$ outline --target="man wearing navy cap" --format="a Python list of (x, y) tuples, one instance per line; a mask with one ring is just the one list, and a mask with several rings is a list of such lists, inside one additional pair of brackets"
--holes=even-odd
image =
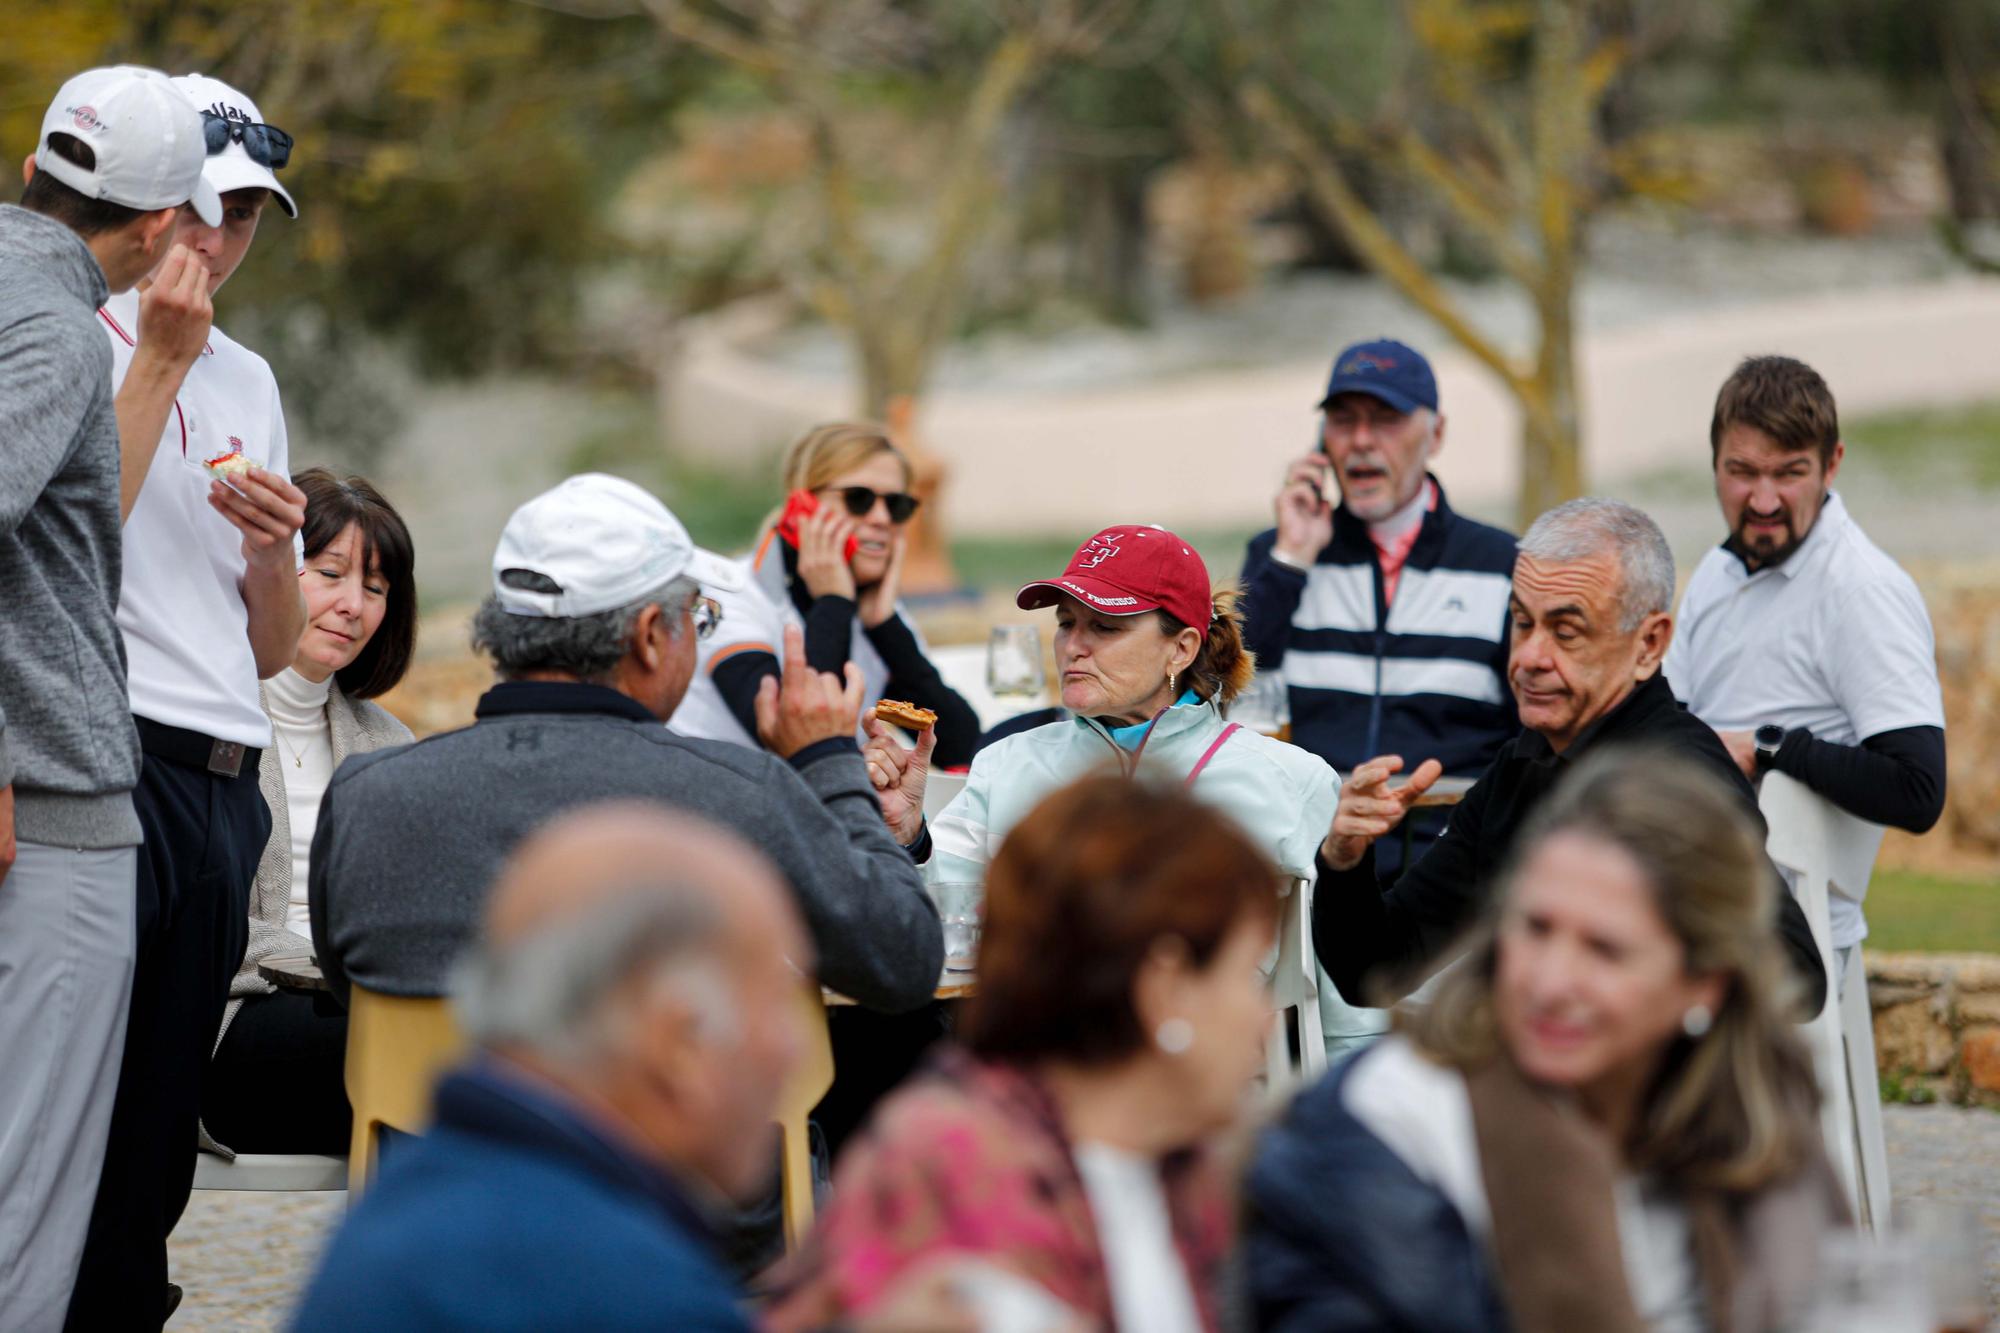
[[(1399, 753), (1411, 764), (1436, 757), (1450, 776), (1477, 776), (1520, 727), (1507, 681), (1509, 591), (1516, 547), (1511, 534), (1456, 514), (1427, 466), (1443, 446), (1446, 425), (1432, 368), (1421, 354), (1399, 341), (1378, 340), (1351, 345), (1337, 356), (1324, 398), (1319, 448), (1292, 463), (1274, 505), (1277, 526), (1251, 540), (1244, 568), (1246, 637), (1262, 671), (1281, 671), (1288, 688), (1293, 740), (1344, 773), (1372, 757)], [(1378, 871), (1389, 881), (1401, 870), (1400, 847), (1378, 846)], [(1441, 813), (1416, 828), (1418, 838), (1435, 837), (1445, 822)]]

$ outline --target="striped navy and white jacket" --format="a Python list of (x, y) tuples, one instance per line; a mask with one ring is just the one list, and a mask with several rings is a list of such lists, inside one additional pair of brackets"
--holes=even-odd
[(1288, 685), (1293, 741), (1323, 758), (1342, 774), (1377, 754), (1401, 754), (1410, 770), (1426, 758), (1437, 758), (1450, 776), (1477, 776), (1520, 727), (1506, 674), (1509, 645), (1508, 602), (1517, 541), (1505, 531), (1455, 514), (1438, 486), (1436, 507), (1427, 513), (1401, 572), (1394, 603), (1385, 610), (1382, 574), (1366, 524), (1342, 506), (1334, 511), (1334, 536), (1307, 573), (1271, 559), (1275, 529), (1251, 540), (1244, 569), (1246, 637), (1262, 671), (1280, 668)]

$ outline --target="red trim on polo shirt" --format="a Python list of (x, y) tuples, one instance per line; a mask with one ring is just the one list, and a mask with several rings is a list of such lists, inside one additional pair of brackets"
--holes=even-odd
[[(109, 313), (105, 308), (99, 307), (97, 312), (121, 339), (135, 349), (137, 345), (135, 340)], [(205, 340), (203, 348), (203, 355), (214, 356), (213, 345)]]
[[(1420, 521), (1399, 537), (1386, 544), (1374, 541), (1382, 573), (1385, 604), (1392, 603), (1398, 586), (1401, 571), (1422, 529)], [(1427, 480), (1426, 512), (1436, 512), (1438, 493), (1435, 484)]]

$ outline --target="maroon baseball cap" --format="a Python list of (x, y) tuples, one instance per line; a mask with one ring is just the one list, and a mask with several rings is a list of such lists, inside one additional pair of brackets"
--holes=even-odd
[(1206, 633), (1213, 614), (1211, 586), (1205, 564), (1193, 548), (1171, 531), (1149, 525), (1128, 525), (1103, 529), (1079, 547), (1061, 576), (1027, 584), (1017, 592), (1017, 605), (1025, 610), (1053, 606), (1065, 592), (1104, 614), (1123, 616), (1163, 610), (1182, 623)]

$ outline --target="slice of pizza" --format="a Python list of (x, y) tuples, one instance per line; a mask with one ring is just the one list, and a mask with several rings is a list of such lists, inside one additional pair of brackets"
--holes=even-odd
[(874, 714), (877, 719), (915, 731), (921, 731), (931, 728), (937, 720), (937, 715), (934, 711), (921, 708), (907, 702), (884, 699), (875, 704)]

